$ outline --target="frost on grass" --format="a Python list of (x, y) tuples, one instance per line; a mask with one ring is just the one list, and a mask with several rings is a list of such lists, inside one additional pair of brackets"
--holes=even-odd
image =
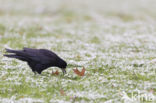
[(32, 103), (36, 102), (41, 103), (43, 102), (43, 100), (37, 99), (28, 98), (24, 98), (17, 100), (16, 100), (14, 96), (9, 99), (5, 98), (2, 98), (1, 97), (0, 102), (11, 103), (13, 102), (14, 103), (14, 102), (19, 103)]
[[(156, 98), (156, 94), (155, 90), (156, 86), (156, 45), (155, 47), (156, 39), (155, 32), (156, 28), (155, 15), (155, 0), (138, 0), (140, 1), (132, 0), (118, 0), (116, 4), (113, 0), (100, 0), (96, 1), (92, 0), (81, 1), (83, 0), (74, 1), (70, 0), (67, 2), (66, 0), (62, 1), (61, 0), (45, 1), (39, 0), (35, 1), (25, 0), (16, 0), (17, 2), (9, 0), (0, 0), (0, 48), (2, 48), (0, 51), (0, 92), (1, 102), (63, 102), (97, 102), (101, 103), (106, 102), (106, 103), (119, 102), (139, 102), (136, 100), (139, 96), (137, 90), (141, 95), (145, 95)], [(54, 51), (68, 62), (68, 66), (67, 70), (68, 74), (64, 76), (60, 74), (56, 76), (51, 75), (52, 71), (58, 70), (61, 73), (60, 69), (54, 67), (44, 71), (42, 75), (34, 75), (31, 70), (27, 65), (27, 64), (21, 61), (8, 58), (1, 56), (5, 52), (3, 48), (9, 48), (20, 49), (24, 47), (45, 48)], [(76, 76), (72, 69), (76, 68), (80, 69), (84, 66), (86, 70), (85, 76), (81, 77)], [(59, 90), (63, 90), (67, 95), (62, 97)], [(132, 98), (132, 93), (135, 93), (135, 98)]]

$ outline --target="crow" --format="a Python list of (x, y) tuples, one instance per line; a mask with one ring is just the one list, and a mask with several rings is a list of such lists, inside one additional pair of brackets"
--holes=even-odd
[(6, 49), (6, 51), (7, 53), (11, 53), (12, 54), (5, 54), (3, 55), (10, 58), (14, 58), (27, 62), (27, 63), (34, 73), (37, 74), (35, 73), (41, 74), (42, 71), (50, 67), (57, 67), (61, 68), (61, 69), (64, 75), (66, 73), (66, 69), (65, 71), (67, 65), (66, 61), (65, 61), (56, 54), (53, 52), (49, 50), (45, 49), (39, 49), (27, 48), (23, 48), (23, 50), (16, 50)]

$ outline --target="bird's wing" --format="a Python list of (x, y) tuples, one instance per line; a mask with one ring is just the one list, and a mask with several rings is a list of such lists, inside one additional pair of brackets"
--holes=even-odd
[(24, 53), (25, 51), (26, 55), (28, 55), (29, 58), (34, 61), (42, 64), (46, 64), (55, 63), (56, 59), (57, 56), (55, 56), (57, 55), (52, 52), (48, 50), (42, 49), (38, 49), (24, 48)]
[(51, 58), (56, 57), (58, 56), (53, 52), (49, 50), (43, 49), (39, 49), (39, 51), (40, 53), (45, 55), (46, 56), (50, 58), (53, 57)]
[(58, 56), (54, 53), (51, 51), (44, 49), (40, 49), (39, 52), (41, 56), (45, 63), (56, 63)]
[(37, 56), (38, 54), (38, 49), (27, 48), (23, 48), (23, 50), (27, 55), (32, 56)]
[(23, 51), (23, 55), (27, 56), (27, 59), (28, 57), (30, 61), (27, 62), (37, 62), (35, 63), (41, 62), (41, 57), (40, 57), (38, 49), (24, 48)]

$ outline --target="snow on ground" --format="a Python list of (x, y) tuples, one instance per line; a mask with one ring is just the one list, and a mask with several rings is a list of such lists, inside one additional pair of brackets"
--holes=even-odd
[[(156, 5), (155, 7), (156, 0), (116, 0), (118, 1), (110, 0), (63, 0), (49, 0), (45, 1), (41, 0), (0, 0), (0, 80), (0, 102), (20, 102), (28, 103), (39, 102), (57, 102), (62, 103), (67, 102), (94, 102), (103, 103), (122, 102), (129, 103), (155, 102), (156, 100), (156, 63), (156, 26), (155, 13)], [(68, 62), (67, 72), (69, 73), (64, 76), (60, 75), (56, 76), (51, 75), (52, 70), (54, 71), (57, 69), (61, 72), (58, 68), (48, 68), (50, 69), (44, 71), (42, 75), (34, 75), (26, 64), (26, 63), (16, 60), (7, 58), (2, 56), (5, 48), (20, 49), (24, 47), (43, 48), (49, 49), (54, 51)], [(86, 73), (84, 77), (78, 77), (73, 71), (74, 68), (82, 69), (83, 65), (86, 69)], [(65, 95), (60, 94), (60, 90), (64, 91)]]

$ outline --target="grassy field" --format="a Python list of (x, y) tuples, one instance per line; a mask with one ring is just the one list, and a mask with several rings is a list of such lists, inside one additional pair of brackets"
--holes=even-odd
[[(156, 103), (156, 11), (155, 0), (0, 0), (0, 102), (5, 103), (15, 102), (16, 103), (38, 103), (42, 102), (47, 103), (75, 103), (89, 103), (87, 102), (96, 103)], [(24, 47), (39, 48), (50, 49), (66, 60), (68, 64), (67, 70), (67, 74), (63, 76), (60, 69), (56, 68), (50, 68), (46, 70), (40, 75), (34, 75), (27, 65), (27, 64), (18, 60), (3, 57), (4, 48), (21, 49)], [(86, 74), (82, 77), (77, 76), (73, 71), (76, 67), (80, 70), (84, 67), (86, 68)], [(58, 75), (52, 75), (52, 70), (54, 71), (59, 70), (60, 74)]]

